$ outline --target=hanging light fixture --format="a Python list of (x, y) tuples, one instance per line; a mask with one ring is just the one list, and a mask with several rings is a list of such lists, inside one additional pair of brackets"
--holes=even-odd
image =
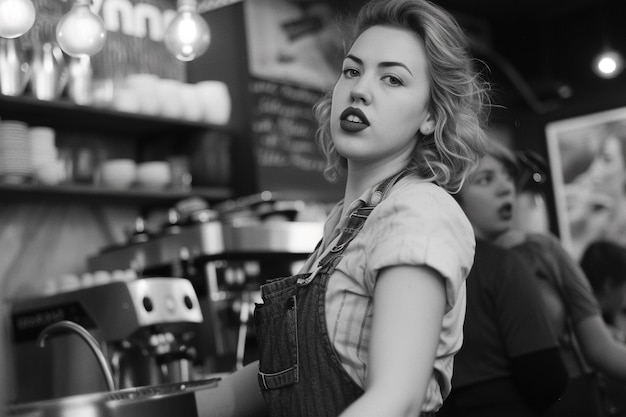
[(602, 78), (609, 79), (617, 77), (623, 70), (624, 64), (623, 59), (620, 53), (607, 46), (603, 51), (594, 58), (593, 65), (592, 67), (595, 74)]
[(608, 16), (609, 2), (606, 0), (598, 4), (599, 22), (602, 32), (603, 47), (599, 54), (595, 56), (592, 62), (592, 69), (595, 74), (602, 78), (609, 79), (617, 77), (623, 70), (624, 66), (624, 61), (622, 56), (618, 51), (611, 47), (610, 41)]
[(197, 10), (197, 0), (178, 0), (178, 9), (177, 14), (168, 26), (165, 33), (165, 43), (167, 48), (175, 55), (177, 59), (184, 61), (191, 61), (204, 53), (208, 48), (210, 41), (210, 32), (209, 27), (205, 20), (200, 16)]
[(35, 21), (35, 8), (31, 0), (0, 0), (0, 37), (12, 39), (22, 35), (31, 29)]
[(96, 14), (90, 10), (91, 0), (76, 0), (70, 11), (61, 18), (56, 27), (56, 38), (62, 50), (69, 55), (75, 57), (79, 57), (85, 55), (91, 56), (99, 52), (103, 48), (106, 38), (106, 29), (103, 20)]

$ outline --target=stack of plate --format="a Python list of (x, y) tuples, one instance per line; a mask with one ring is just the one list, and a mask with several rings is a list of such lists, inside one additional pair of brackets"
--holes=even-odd
[(2, 120), (0, 123), (0, 172), (2, 182), (9, 183), (23, 183), (29, 180), (33, 171), (31, 159), (31, 154), (29, 132), (27, 124), (21, 121), (9, 120)]
[(49, 184), (56, 184), (61, 180), (64, 173), (63, 167), (58, 158), (58, 151), (55, 145), (55, 130), (49, 127), (39, 126), (29, 128), (31, 159), (34, 175), (41, 182)]

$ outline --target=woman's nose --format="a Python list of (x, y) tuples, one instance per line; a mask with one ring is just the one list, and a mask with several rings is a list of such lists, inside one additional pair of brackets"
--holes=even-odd
[(350, 94), (353, 101), (360, 101), (366, 104), (371, 102), (371, 92), (368, 83), (367, 79), (364, 77), (362, 77), (357, 80), (352, 87)]
[(498, 186), (497, 191), (499, 195), (507, 195), (515, 192), (515, 185), (512, 179), (510, 178), (501, 178), (498, 183)]

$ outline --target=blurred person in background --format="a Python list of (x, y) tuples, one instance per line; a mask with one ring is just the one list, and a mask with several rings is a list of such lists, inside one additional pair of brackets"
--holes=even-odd
[(589, 281), (600, 306), (604, 320), (611, 328), (615, 337), (622, 342), (626, 342), (626, 247), (609, 240), (598, 240), (590, 244), (583, 253), (580, 264)]
[(512, 220), (515, 209), (517, 159), (510, 149), (495, 141), (490, 141), (487, 153), (482, 159), (478, 168), (464, 186), (458, 197), (462, 202), (463, 209), (473, 225), (476, 237), (510, 249), (521, 257), (532, 273), (528, 278), (538, 283), (547, 314), (557, 334), (562, 357), (568, 370), (569, 379), (567, 388), (559, 401), (545, 413), (549, 416), (582, 416), (591, 417), (601, 415), (595, 372), (599, 370), (622, 382), (626, 382), (626, 347), (614, 339), (610, 330), (603, 321), (600, 308), (585, 274), (556, 238), (549, 234), (530, 233), (517, 230), (512, 227)]
[[(580, 264), (588, 279), (598, 300), (604, 320), (612, 331), (616, 340), (626, 344), (626, 247), (607, 240), (598, 240), (588, 245), (583, 254)], [(626, 417), (626, 385), (603, 373), (599, 373), (599, 383), (604, 407), (607, 416)]]
[[(561, 358), (557, 337), (547, 316), (538, 287), (529, 277), (533, 273), (524, 262), (513, 252), (477, 238), (474, 264), (467, 280), (467, 308), (465, 321), (463, 346), (455, 357), (451, 391), (437, 417), (536, 417), (558, 400), (567, 383), (567, 371)], [(460, 194), (458, 199), (462, 208), (465, 193), (471, 194), (469, 183)], [(480, 173), (470, 178), (470, 183), (483, 181)], [(472, 196), (468, 194), (467, 199), (471, 202)]]

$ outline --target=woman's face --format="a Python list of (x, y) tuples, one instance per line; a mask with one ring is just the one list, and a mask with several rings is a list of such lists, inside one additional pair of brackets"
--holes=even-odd
[(485, 156), (481, 160), (477, 169), (465, 184), (459, 194), (459, 201), (467, 217), (473, 225), (476, 236), (486, 240), (492, 240), (506, 232), (512, 227), (515, 196), (515, 190), (514, 179), (509, 170), (504, 164), (491, 156)]
[(626, 173), (626, 161), (624, 161), (620, 139), (614, 136), (609, 136), (602, 144), (597, 155), (594, 159), (589, 169), (591, 180), (597, 191), (603, 192), (611, 194), (617, 193), (619, 196), (623, 192), (624, 180)]
[(395, 161), (407, 165), (414, 147), (416, 134), (421, 127), (423, 133), (431, 133), (434, 125), (428, 110), (430, 91), (427, 61), (422, 41), (412, 33), (403, 29), (387, 26), (375, 26), (368, 29), (359, 36), (344, 60), (341, 75), (333, 90), (330, 127), (334, 143), (338, 153), (353, 163), (370, 165)]

